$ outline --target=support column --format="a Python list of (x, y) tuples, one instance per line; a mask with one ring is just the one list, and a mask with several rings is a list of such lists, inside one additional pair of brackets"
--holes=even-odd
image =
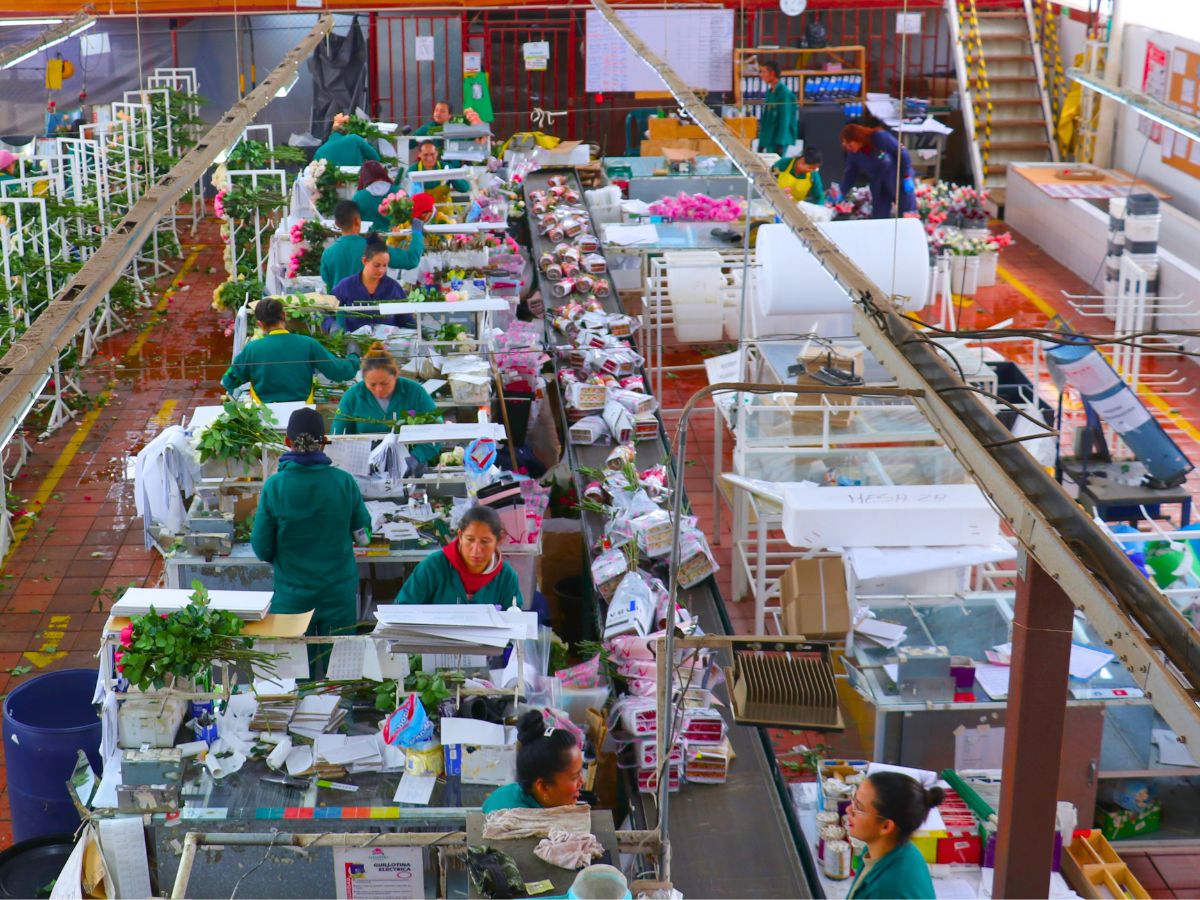
[(1005, 734), (995, 878), (992, 897), (1003, 898), (1048, 896), (1053, 850), (1057, 793), (1068, 689), (1069, 665), (1074, 607), (1060, 585), (1022, 550), (1020, 558), (1012, 641), (1011, 671)]

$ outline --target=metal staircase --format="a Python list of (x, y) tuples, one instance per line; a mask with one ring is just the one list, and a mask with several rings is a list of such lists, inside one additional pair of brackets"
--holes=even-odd
[(955, 48), (955, 58), (976, 188), (988, 190), (996, 204), (1003, 205), (1007, 163), (1012, 162), (1042, 162), (1059, 160), (1054, 134), (1054, 121), (1046, 92), (1040, 44), (1035, 38), (1035, 22), (1030, 0), (1018, 7), (1009, 3), (984, 5), (983, 0), (946, 0), (946, 12)]

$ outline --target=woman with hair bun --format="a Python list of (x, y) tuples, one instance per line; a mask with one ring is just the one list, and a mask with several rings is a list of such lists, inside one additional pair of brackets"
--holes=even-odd
[(927, 863), (909, 838), (922, 826), (931, 809), (943, 802), (944, 792), (940, 787), (926, 788), (914, 779), (902, 773), (886, 771), (873, 773), (859, 786), (849, 809), (849, 836), (868, 844), (865, 865), (852, 884), (848, 897), (854, 900), (932, 900), (935, 895)]
[[(332, 434), (349, 434), (387, 433), (391, 428), (392, 423), (408, 414), (423, 414), (437, 412), (436, 403), (418, 382), (400, 376), (397, 364), (382, 342), (374, 342), (361, 360), (362, 380), (351, 386), (342, 397), (332, 424)], [(437, 446), (431, 443), (412, 446), (408, 472), (419, 476), (438, 452)]]
[(538, 709), (524, 713), (518, 723), (517, 781), (496, 789), (484, 802), (482, 808), (485, 813), (514, 808), (544, 808), (575, 805), (583, 785), (583, 756), (575, 735), (570, 731), (547, 724), (544, 713)]
[(916, 212), (915, 191), (915, 175), (907, 149), (888, 130), (856, 124), (847, 124), (841, 132), (841, 142), (846, 155), (844, 174), (838, 192), (841, 197), (847, 196), (861, 178), (867, 181), (872, 199), (872, 216), (876, 220)]

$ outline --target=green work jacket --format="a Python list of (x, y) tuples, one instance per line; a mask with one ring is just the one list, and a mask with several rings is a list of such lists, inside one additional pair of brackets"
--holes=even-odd
[(397, 595), (395, 602), (407, 604), (488, 604), (508, 608), (515, 597), (518, 607), (523, 603), (519, 582), (514, 569), (506, 562), (502, 562), (502, 570), (469, 600), (462, 580), (444, 553), (439, 549), (421, 561), (408, 577)]
[(272, 613), (297, 613), (316, 610), (312, 627), (325, 631), (352, 626), (357, 618), (358, 569), (353, 550), (355, 530), (370, 529), (370, 518), (354, 476), (325, 462), (307, 466), (285, 458), (279, 468), (264, 484), (252, 530), (251, 543), (257, 558), (274, 566)]
[[(321, 252), (320, 273), (329, 293), (344, 278), (360, 274), (363, 268), (363, 256), (366, 245), (366, 236), (360, 235), (343, 235)], [(389, 247), (389, 267), (395, 269), (412, 269), (418, 267), (424, 251), (424, 236), (422, 231), (413, 230), (408, 248)]]
[(356, 376), (360, 363), (357, 356), (352, 354), (343, 359), (336, 357), (317, 340), (307, 335), (296, 334), (280, 329), (247, 343), (220, 381), (229, 393), (249, 381), (254, 396), (262, 403), (305, 401), (312, 396), (314, 372), (320, 372), (332, 381), (349, 381)]
[(905, 841), (857, 876), (847, 896), (853, 900), (933, 900), (935, 894), (928, 866), (920, 851), (911, 841)]
[[(362, 381), (356, 383), (343, 395), (332, 423), (332, 434), (352, 434), (385, 433), (391, 429), (389, 421), (402, 418), (411, 410), (418, 414), (435, 412), (437, 408), (436, 403), (419, 383), (400, 376), (385, 410)], [(427, 464), (436, 457), (439, 448), (433, 444), (421, 444), (410, 447), (410, 453), (423, 463)]]
[(331, 164), (341, 166), (360, 166), (367, 160), (380, 161), (380, 154), (369, 142), (359, 135), (333, 132), (314, 154), (314, 160), (326, 160)]
[(798, 133), (798, 116), (794, 94), (781, 80), (766, 94), (763, 111), (760, 117), (758, 133), (758, 146), (760, 152), (783, 154), (796, 141)]

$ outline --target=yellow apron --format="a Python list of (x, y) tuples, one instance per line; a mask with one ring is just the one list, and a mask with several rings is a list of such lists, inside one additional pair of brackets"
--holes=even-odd
[[(249, 386), (250, 395), (253, 401), (260, 405), (265, 405), (255, 391), (252, 381)], [(308, 404), (314, 404), (315, 388), (315, 378), (314, 378), (310, 393), (305, 402)], [(290, 332), (286, 329), (278, 329), (268, 332), (269, 335), (280, 334), (287, 334)]]
[(811, 172), (798, 175), (793, 172), (793, 164), (789, 164), (785, 169), (777, 173), (777, 182), (780, 187), (790, 192), (793, 200), (797, 202), (806, 200), (812, 186)]

